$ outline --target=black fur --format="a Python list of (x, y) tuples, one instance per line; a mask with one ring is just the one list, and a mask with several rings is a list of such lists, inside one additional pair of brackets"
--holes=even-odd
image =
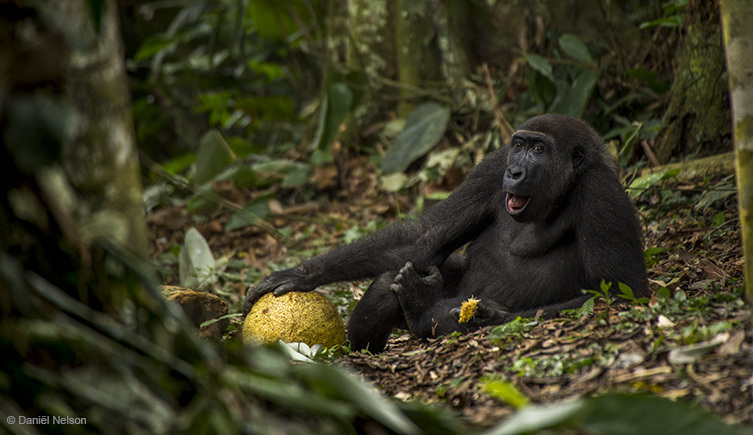
[[(416, 337), (430, 337), (513, 320), (518, 316), (532, 317), (541, 309), (546, 314), (580, 306), (587, 298), (580, 289), (598, 289), (602, 280), (630, 285), (637, 297), (649, 294), (642, 252), (642, 238), (635, 208), (623, 190), (599, 137), (584, 121), (561, 115), (543, 115), (527, 121), (513, 135), (511, 144), (487, 156), (449, 198), (429, 209), (419, 220), (400, 222), (351, 244), (342, 246), (287, 270), (272, 273), (247, 293), (242, 312), (247, 313), (256, 299), (267, 292), (307, 291), (327, 283), (376, 277), (350, 317), (348, 337), (354, 350), (367, 349), (381, 352), (393, 327), (408, 327)], [(479, 314), (467, 324), (457, 322), (458, 306), (471, 295), (479, 299)], [(468, 243), (463, 256), (455, 252)]]

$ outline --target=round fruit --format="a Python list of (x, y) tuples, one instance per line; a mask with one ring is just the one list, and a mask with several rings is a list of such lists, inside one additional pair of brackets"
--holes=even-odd
[(323, 295), (313, 292), (290, 292), (278, 297), (270, 293), (265, 295), (258, 299), (245, 319), (243, 331), (244, 342), (252, 341), (266, 343), (281, 340), (285, 342), (303, 342), (310, 346), (320, 344), (326, 347), (343, 344), (345, 340), (345, 331), (343, 322), (333, 303)]

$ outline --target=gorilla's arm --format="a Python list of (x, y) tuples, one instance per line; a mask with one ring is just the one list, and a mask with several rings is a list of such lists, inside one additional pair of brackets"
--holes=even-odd
[(498, 151), (490, 155), (476, 167), (450, 197), (429, 209), (419, 220), (399, 222), (381, 231), (308, 260), (293, 268), (272, 273), (247, 292), (242, 311), (247, 313), (257, 298), (272, 291), (278, 296), (291, 291), (309, 291), (328, 283), (361, 279), (374, 277), (385, 271), (398, 270), (408, 261), (412, 262), (418, 270), (424, 270), (432, 266), (439, 266), (450, 254), (482, 232), (494, 219), (497, 196), (501, 194), (502, 175), (505, 169), (506, 152)]
[[(579, 254), (584, 265), (590, 289), (598, 290), (602, 280), (613, 282), (612, 291), (618, 291), (618, 282), (629, 285), (636, 296), (645, 296), (649, 294), (643, 257), (643, 248), (642, 231), (635, 217), (637, 212), (633, 204), (625, 194), (619, 182), (613, 175), (607, 176), (604, 171), (611, 171), (609, 167), (596, 167), (582, 175), (580, 186), (581, 192), (577, 196), (581, 219), (576, 225), (576, 233)], [(605, 198), (609, 200), (591, 201), (592, 198)]]
[(511, 312), (504, 306), (492, 299), (481, 299), (477, 307), (477, 313), (466, 323), (459, 323), (460, 307), (463, 302), (462, 298), (456, 298), (444, 299), (429, 307), (425, 308), (426, 315), (414, 320), (410, 330), (416, 337), (435, 337), (449, 334), (456, 331), (467, 332), (488, 326), (495, 326), (512, 321), (519, 317), (524, 318), (533, 318), (540, 314), (545, 318), (553, 315), (563, 310), (580, 308), (593, 295), (583, 295), (577, 298), (562, 302), (520, 311)]

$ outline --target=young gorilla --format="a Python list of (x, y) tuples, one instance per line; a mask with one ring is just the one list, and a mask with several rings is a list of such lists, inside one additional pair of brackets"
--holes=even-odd
[[(613, 283), (613, 291), (619, 282), (629, 285), (637, 297), (649, 294), (642, 252), (642, 236), (635, 208), (623, 190), (599, 136), (584, 121), (561, 115), (544, 115), (530, 119), (513, 134), (511, 144), (487, 156), (470, 174), (449, 198), (429, 209), (419, 220), (399, 222), (379, 232), (309, 260), (294, 268), (272, 273), (248, 291), (242, 310), (247, 313), (256, 299), (269, 291), (278, 296), (290, 291), (308, 291), (327, 283), (376, 277), (350, 317), (348, 337), (354, 350), (368, 349), (373, 352), (382, 351), (393, 327), (407, 327), (416, 337), (430, 337), (512, 321), (518, 316), (533, 317), (540, 309), (547, 315), (563, 309), (580, 307), (588, 298), (581, 289), (598, 289), (602, 280)], [(461, 301), (473, 296), (480, 300), (477, 315), (468, 323), (457, 322)], [(454, 252), (468, 243), (465, 255)]]

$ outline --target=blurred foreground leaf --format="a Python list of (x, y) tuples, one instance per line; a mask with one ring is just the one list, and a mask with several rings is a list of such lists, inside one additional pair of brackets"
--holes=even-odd
[(487, 435), (510, 435), (557, 431), (568, 433), (588, 433), (618, 435), (709, 435), (742, 435), (751, 433), (748, 429), (738, 426), (727, 425), (717, 417), (702, 409), (683, 402), (677, 402), (653, 396), (626, 394), (606, 394), (601, 396), (573, 400), (550, 404), (529, 406), (508, 418), (501, 424), (483, 433)]
[(483, 388), (484, 392), (503, 402), (511, 405), (516, 408), (521, 408), (527, 406), (529, 403), (529, 399), (517, 388), (512, 383), (500, 380), (493, 379), (483, 382)]

